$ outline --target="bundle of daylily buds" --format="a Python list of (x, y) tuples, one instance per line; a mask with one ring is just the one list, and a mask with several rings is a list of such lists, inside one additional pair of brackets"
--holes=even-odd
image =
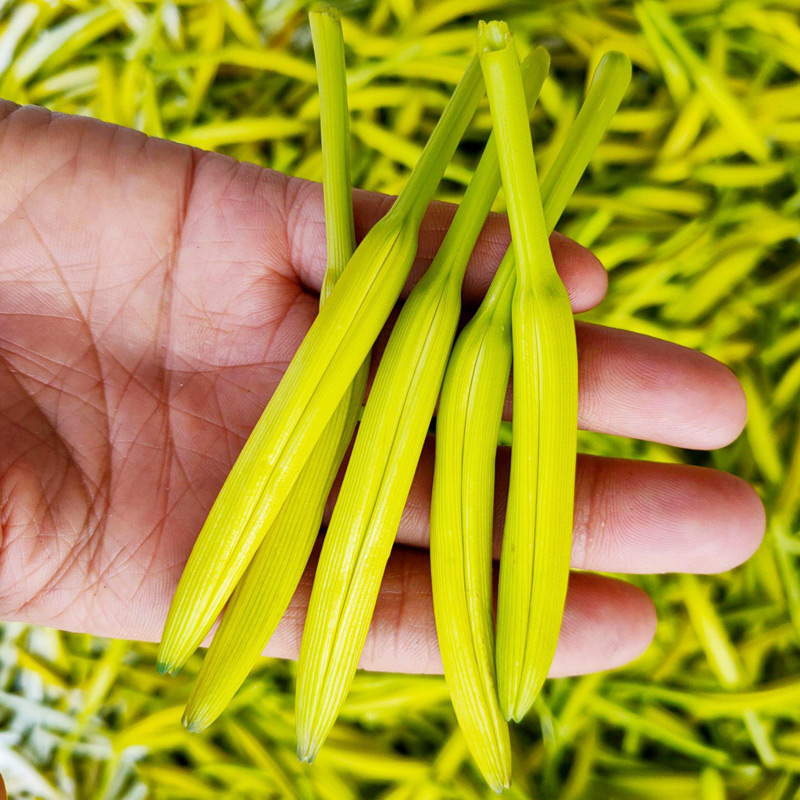
[[(328, 9), (310, 14), (320, 93), (327, 262), (319, 313), (237, 459), (209, 513), (175, 592), (158, 654), (161, 672), (179, 671), (223, 614), (189, 699), (183, 722), (194, 731), (205, 728), (221, 713), (257, 661), (292, 598), (317, 538), (327, 497), (361, 418), (317, 567), (299, 657), (296, 697), (298, 757), (311, 763), (331, 729), (354, 677), (405, 502), (435, 412), (436, 455), (430, 526), (434, 610), (444, 670), (457, 717), (476, 762), (493, 790), (509, 786), (511, 765), (507, 720), (522, 720), (540, 691), (554, 655), (566, 594), (571, 543), (577, 424), (577, 362), (575, 332), (568, 295), (555, 269), (548, 239), (621, 101), (632, 74), (627, 56), (609, 51), (598, 64), (583, 105), (546, 175), (537, 178), (529, 119), (550, 65), (547, 51), (537, 47), (521, 61), (505, 22), (480, 23), (476, 52), (394, 205), (355, 248), (343, 38), (337, 12)], [(364, 404), (372, 348), (400, 294), (414, 262), (420, 224), (435, 191), (484, 93), (488, 98), (494, 131), (434, 260), (401, 309)], [(502, 183), (508, 205), (511, 243), (477, 312), (458, 336), (462, 284), (469, 258)], [(496, 643), (492, 591), (492, 531), (495, 457), (504, 402), (512, 367), (514, 394), (510, 483), (498, 587)]]

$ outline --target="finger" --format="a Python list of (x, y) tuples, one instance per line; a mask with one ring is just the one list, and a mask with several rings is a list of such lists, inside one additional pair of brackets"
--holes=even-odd
[[(326, 257), (324, 211), (321, 184), (294, 179), (287, 193), (287, 228), (290, 240), (295, 243), (292, 253), (292, 262), (302, 283), (314, 291), (318, 291), (325, 271)], [(598, 260), (588, 250), (556, 232), (551, 238), (551, 248), (555, 263), (566, 287), (575, 311), (583, 311), (593, 307), (601, 301), (607, 289), (607, 274)], [(510, 242), (506, 216), (492, 213), (488, 218), (470, 260), (463, 287), (464, 302), (470, 306), (476, 306), (482, 298)], [(435, 201), (429, 208), (420, 228), (418, 254), (407, 284), (406, 293), (423, 274), (433, 259), (456, 211), (456, 205)], [(354, 190), (354, 209), (357, 239), (361, 239), (390, 207), (395, 198), (377, 193)]]
[[(648, 645), (654, 633), (655, 615), (651, 601), (643, 592), (629, 584), (586, 573), (571, 576), (560, 640), (550, 675), (557, 676), (586, 673), (621, 666), (640, 654)], [(385, 572), (361, 662), (362, 668), (414, 673), (441, 673), (432, 602), (428, 553), (421, 550), (399, 546), (393, 551)], [(3, 606), (3, 619), (52, 625), (66, 630), (105, 636), (123, 635), (131, 640), (158, 641), (182, 564), (177, 562), (160, 570), (143, 572), (135, 594), (121, 604), (109, 585), (92, 592), (84, 592), (67, 577), (54, 581), (47, 591), (53, 598), (37, 597), (20, 606)], [(319, 549), (317, 547), (288, 609), (264, 653), (272, 657), (297, 658)], [(74, 599), (74, 613), (68, 614), (63, 607), (65, 599)], [(61, 599), (62, 612), (56, 610)]]
[(576, 567), (632, 573), (686, 572), (705, 574), (722, 572), (742, 564), (759, 548), (765, 532), (765, 512), (760, 498), (751, 486), (736, 476), (716, 470), (693, 466), (581, 456), (576, 485), (573, 562)]
[[(582, 429), (696, 449), (713, 449), (727, 445), (741, 433), (746, 420), (746, 402), (739, 382), (726, 366), (700, 352), (641, 334), (582, 322), (576, 323), (579, 371), (579, 405), (578, 426)], [(371, 380), (375, 374), (396, 317), (394, 311), (373, 350)], [(504, 414), (506, 420), (512, 417), (513, 387), (509, 387)]]
[[(655, 631), (655, 611), (649, 598), (639, 589), (623, 582), (599, 576), (578, 573), (571, 575), (560, 639), (550, 674), (554, 677), (588, 673), (620, 666), (638, 656), (650, 643)], [(364, 669), (416, 673), (440, 673), (442, 669), (438, 648), (432, 604), (429, 562), (426, 553), (400, 547), (395, 549), (388, 563), (360, 664)], [(274, 657), (297, 658), (313, 572), (313, 567), (308, 569), (287, 613), (270, 641), (265, 654)]]
[[(637, 333), (580, 322), (576, 326), (579, 361), (579, 428), (693, 449), (712, 449), (726, 446), (740, 434), (746, 421), (746, 403), (740, 383), (726, 366), (700, 352)], [(506, 418), (511, 416), (511, 391), (506, 404)]]
[[(714, 573), (728, 570), (746, 561), (761, 544), (765, 527), (764, 507), (755, 491), (745, 482), (732, 475), (707, 468), (580, 455), (577, 459), (572, 564), (575, 568), (609, 572), (650, 574), (668, 572)], [(429, 439), (423, 452), (398, 533), (398, 542), (423, 548), (429, 546), (429, 520), (434, 461), (434, 441)], [(500, 448), (497, 459), (495, 503), (495, 559), (500, 557), (510, 462), (510, 449)], [(336, 487), (327, 505), (330, 512), (336, 495)]]

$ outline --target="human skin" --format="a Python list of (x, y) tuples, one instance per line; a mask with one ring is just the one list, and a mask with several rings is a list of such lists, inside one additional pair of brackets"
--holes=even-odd
[[(317, 311), (326, 254), (321, 186), (98, 121), (0, 102), (0, 618), (129, 639), (158, 640), (172, 593), (216, 493)], [(577, 569), (619, 573), (720, 572), (742, 563), (757, 549), (764, 532), (764, 510), (753, 488), (734, 476), (699, 467), (578, 456), (572, 565)], [(729, 444), (741, 431), (747, 414), (742, 390), (729, 368), (700, 353), (645, 336), (578, 322), (580, 428), (690, 448), (711, 449)], [(427, 544), (433, 449), (425, 447), (381, 592), (361, 666), (414, 673), (441, 671), (432, 610)], [(572, 574), (562, 632), (551, 675), (579, 674), (621, 665), (642, 652), (653, 636), (656, 616), (647, 595), (626, 582), (581, 572)], [(599, 261), (575, 243), (555, 233), (550, 246), (576, 313), (595, 306), (604, 296), (608, 279)], [(504, 216), (491, 216), (471, 260), (464, 289), (466, 311), (477, 306), (510, 239)], [(265, 653), (283, 658), (297, 655), (314, 563)], [(411, 287), (431, 261), (455, 208), (433, 203), (423, 225)], [(393, 198), (355, 191), (356, 226), (359, 237), (388, 209)], [(508, 476), (508, 451), (498, 452), (498, 531)]]

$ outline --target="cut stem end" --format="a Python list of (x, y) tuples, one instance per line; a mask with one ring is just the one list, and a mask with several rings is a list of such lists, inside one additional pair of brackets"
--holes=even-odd
[(489, 21), (491, 22), (480, 21), (478, 34), (479, 50), (482, 52), (498, 51), (503, 49), (511, 43), (512, 39), (509, 29), (506, 23), (502, 21)]

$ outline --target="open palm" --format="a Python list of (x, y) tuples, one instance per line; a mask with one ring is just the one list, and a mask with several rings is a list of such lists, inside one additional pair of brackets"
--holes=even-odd
[[(213, 499), (316, 312), (326, 254), (320, 185), (91, 120), (0, 101), (0, 617), (123, 638), (158, 639), (180, 572)], [(741, 480), (712, 470), (581, 456), (578, 462), (573, 563), (576, 568), (611, 572), (720, 571), (742, 562), (759, 544), (765, 522), (757, 495)], [(740, 433), (746, 413), (741, 389), (727, 368), (700, 354), (643, 336), (579, 323), (581, 427), (697, 449), (724, 446)], [(425, 449), (381, 593), (362, 665), (410, 672), (439, 670), (426, 549), (433, 448)], [(641, 651), (653, 635), (654, 615), (649, 599), (633, 586), (604, 577), (575, 573), (553, 674), (585, 672), (621, 664)], [(577, 312), (599, 303), (607, 286), (603, 268), (586, 250), (556, 234), (552, 240), (555, 259)], [(485, 229), (464, 284), (466, 308), (478, 303), (509, 240), (505, 218), (493, 215)], [(310, 577), (301, 586), (267, 653), (292, 657), (298, 648)], [(434, 254), (454, 209), (437, 203), (426, 218), (413, 283)], [(356, 191), (356, 220), (360, 235), (389, 207), (392, 198)], [(498, 480), (507, 479), (508, 452), (499, 452)]]

